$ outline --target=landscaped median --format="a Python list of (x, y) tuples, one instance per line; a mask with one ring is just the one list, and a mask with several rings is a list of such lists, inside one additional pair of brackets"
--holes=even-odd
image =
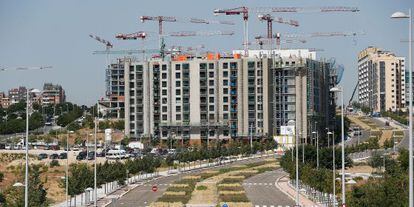
[(185, 176), (180, 180), (173, 183), (159, 199), (155, 203), (151, 204), (151, 207), (158, 207), (183, 206), (186, 204), (207, 204), (220, 205), (226, 203), (230, 206), (246, 207), (252, 205), (249, 200), (242, 185), (244, 180), (255, 175), (268, 171), (276, 169), (276, 164), (274, 160), (269, 161), (264, 161), (260, 162), (234, 166), (217, 170), (210, 170), (204, 171), (196, 175), (189, 176)]

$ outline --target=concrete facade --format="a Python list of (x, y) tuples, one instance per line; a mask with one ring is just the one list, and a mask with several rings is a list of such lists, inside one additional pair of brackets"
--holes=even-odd
[[(116, 82), (123, 79), (124, 89), (112, 91), (124, 96), (125, 128), (125, 134), (132, 137), (156, 137), (164, 140), (169, 138), (176, 139), (191, 143), (207, 142), (214, 140), (247, 139), (251, 136), (254, 140), (280, 134), (280, 126), (287, 125), (288, 120), (296, 120), (297, 126), (303, 137), (307, 137), (309, 133), (308, 127), (310, 119), (320, 119), (321, 129), (330, 117), (328, 105), (334, 102), (329, 100), (330, 76), (330, 69), (329, 64), (311, 59), (299, 57), (293, 55), (288, 58), (276, 57), (270, 58), (265, 55), (261, 57), (238, 57), (234, 56), (209, 58), (203, 57), (187, 57), (180, 59), (152, 59), (145, 61), (124, 60), (110, 67), (118, 69), (117, 74), (122, 74), (123, 78), (116, 74), (111, 81)], [(121, 102), (114, 101), (119, 107)]]
[(372, 109), (373, 112), (406, 110), (406, 100), (405, 93), (406, 95), (405, 66), (405, 57), (396, 57), (393, 53), (373, 47), (369, 47), (359, 53), (358, 60), (358, 102), (363, 105)]

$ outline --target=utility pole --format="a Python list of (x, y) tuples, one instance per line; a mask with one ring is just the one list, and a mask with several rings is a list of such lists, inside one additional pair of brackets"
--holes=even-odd
[(29, 182), (28, 184), (29, 177), (28, 172), (29, 174), (29, 161), (28, 150), (29, 144), (28, 146), (29, 128), (29, 94), (30, 96), (28, 87), (26, 90), (26, 130), (25, 149), (25, 207), (28, 207), (28, 192)]
[(94, 206), (97, 207), (97, 164), (96, 160), (97, 142), (97, 130), (99, 118), (99, 102), (97, 102), (97, 118), (95, 118), (95, 122), (94, 137), (94, 157), (95, 155), (94, 160)]
[(253, 148), (252, 137), (253, 129), (252, 122), (250, 125), (250, 149), (252, 153)]

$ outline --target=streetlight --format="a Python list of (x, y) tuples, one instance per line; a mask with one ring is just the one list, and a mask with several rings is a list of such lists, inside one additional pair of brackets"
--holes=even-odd
[(296, 154), (295, 158), (296, 162), (296, 206), (300, 206), (299, 199), (299, 178), (298, 155), (298, 134), (299, 134), (296, 126), (296, 122), (293, 120), (289, 120), (288, 123), (288, 125), (293, 126), (295, 127), (294, 133), (295, 135), (295, 148)]
[(337, 86), (330, 89), (330, 91), (336, 93), (340, 93), (341, 95), (341, 140), (342, 158), (342, 170), (341, 168), (342, 176), (342, 206), (346, 206), (346, 199), (345, 192), (346, 194), (345, 187), (345, 161), (344, 136), (344, 107), (343, 92), (342, 88)]
[(412, 10), (410, 7), (408, 15), (402, 12), (396, 12), (391, 15), (391, 18), (399, 19), (403, 19), (408, 18), (409, 20), (409, 42), (408, 40), (409, 48), (409, 95), (410, 93), (409, 100), (409, 159), (409, 206), (413, 206), (414, 204), (413, 181), (413, 140), (412, 142), (413, 136), (413, 130), (412, 132), (413, 124), (412, 116), (413, 102), (413, 94), (412, 65), (412, 14)]
[[(25, 198), (24, 202), (25, 207), (28, 207), (28, 205), (29, 199), (28, 201), (29, 194), (28, 190), (29, 170), (29, 161), (28, 150), (29, 144), (28, 146), (29, 126), (29, 91), (30, 90), (26, 89), (26, 130), (25, 149), (25, 185), (24, 183), (25, 191)], [(52, 68), (52, 66), (42, 66), (38, 67), (25, 67), (5, 68), (0, 68), (0, 72), (6, 71), (9, 70), (42, 70)]]
[(332, 135), (332, 144), (333, 142), (332, 147), (333, 147), (332, 151), (333, 157), (332, 161), (333, 165), (332, 164), (333, 170), (333, 199), (334, 197), (333, 202), (333, 206), (335, 206), (336, 190), (336, 174), (335, 157), (335, 142), (334, 133), (329, 131), (327, 132), (328, 138), (329, 141), (329, 136)]
[(318, 132), (317, 131), (313, 131), (312, 134), (316, 134), (316, 139), (317, 153), (317, 170), (319, 167), (319, 145), (318, 136)]
[(68, 145), (69, 139), (69, 134), (73, 133), (73, 131), (69, 131), (67, 132), (66, 143), (66, 153), (67, 157), (66, 157), (65, 174), (65, 186), (66, 196), (65, 194), (66, 198), (66, 206), (68, 206), (68, 188), (69, 184), (68, 181), (69, 171), (68, 173), (69, 165), (69, 143)]

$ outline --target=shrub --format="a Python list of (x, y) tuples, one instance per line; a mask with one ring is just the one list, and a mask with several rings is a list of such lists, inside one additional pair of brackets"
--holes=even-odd
[(51, 168), (55, 167), (60, 166), (59, 162), (57, 161), (59, 160), (53, 160), (50, 162), (50, 166)]
[(196, 189), (200, 191), (207, 190), (207, 187), (202, 185), (199, 186), (198, 185)]
[(224, 202), (249, 202), (249, 200), (246, 195), (245, 193), (240, 193), (242, 194), (221, 194), (219, 195), (219, 199)]

